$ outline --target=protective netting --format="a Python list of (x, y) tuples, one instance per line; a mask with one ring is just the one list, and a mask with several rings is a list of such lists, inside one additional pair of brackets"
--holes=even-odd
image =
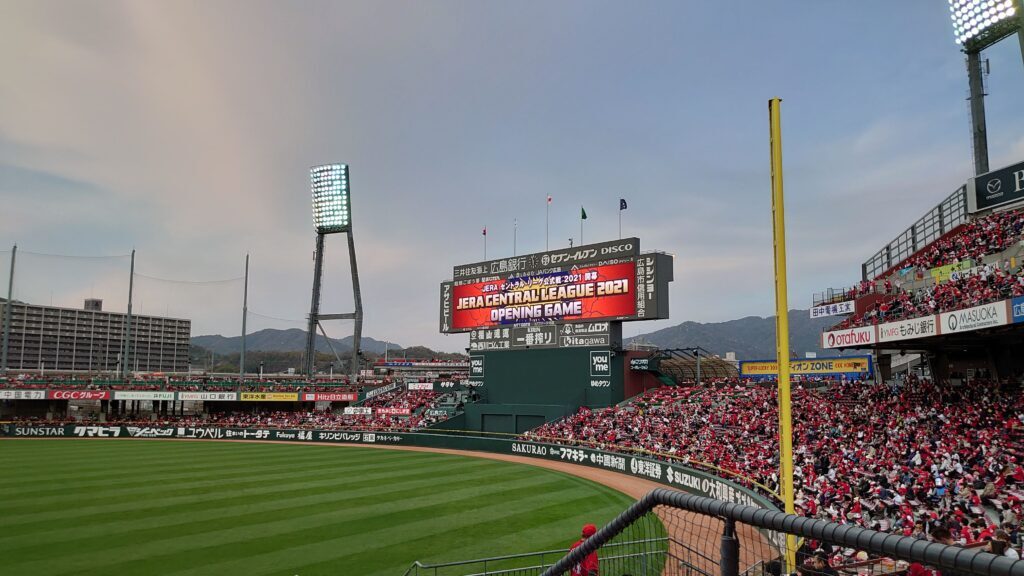
[[(675, 576), (718, 576), (721, 572), (723, 545), (723, 537), (734, 538), (738, 547), (739, 573), (754, 576), (761, 576), (768, 565), (781, 557), (780, 548), (773, 543), (773, 536), (769, 533), (745, 524), (735, 524), (730, 534), (726, 535), (726, 522), (718, 518), (686, 511), (676, 508), (660, 505), (648, 514), (654, 514), (663, 526), (668, 544), (661, 572), (647, 572), (647, 574), (661, 574)], [(634, 574), (630, 572), (618, 572), (613, 565), (611, 573), (602, 570), (600, 574)], [(633, 530), (631, 525), (623, 533)]]
[[(600, 576), (720, 576), (725, 522), (719, 518), (690, 512), (661, 504), (627, 525), (596, 552)], [(434, 565), (414, 565), (407, 574), (421, 576), (537, 576), (566, 554), (568, 550), (554, 550), (512, 556)], [(772, 543), (771, 535), (748, 525), (737, 524), (733, 533), (738, 545), (739, 571), (740, 576), (766, 576), (773, 573), (773, 566), (779, 566), (780, 549)]]

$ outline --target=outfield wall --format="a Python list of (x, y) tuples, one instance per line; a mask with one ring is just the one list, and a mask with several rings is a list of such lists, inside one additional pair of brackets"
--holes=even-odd
[(690, 493), (720, 500), (778, 511), (777, 506), (764, 496), (728, 480), (675, 463), (619, 453), (508, 438), (414, 432), (371, 432), (336, 430), (317, 430), (168, 426), (104, 425), (29, 426), (7, 423), (0, 425), (0, 437), (71, 438), (166, 438), (210, 440), (270, 441), (423, 447), (511, 454), (546, 460), (562, 461), (613, 471), (656, 482)]

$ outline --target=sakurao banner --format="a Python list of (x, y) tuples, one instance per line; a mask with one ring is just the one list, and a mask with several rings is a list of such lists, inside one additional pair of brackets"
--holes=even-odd
[(495, 280), (453, 287), (452, 329), (463, 330), (509, 324), (551, 321), (618, 320), (636, 316), (636, 267), (633, 261), (623, 263), (579, 268), (568, 271)]

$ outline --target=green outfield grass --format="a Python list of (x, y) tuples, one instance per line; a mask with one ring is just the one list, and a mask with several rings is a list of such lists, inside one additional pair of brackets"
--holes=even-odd
[(85, 439), (81, 440), (0, 440), (0, 563), (5, 574), (148, 575), (401, 575), (413, 561), (446, 561), (568, 547), (584, 522), (604, 523), (633, 501), (619, 492), (579, 478), (531, 466), (453, 455), (330, 446)]

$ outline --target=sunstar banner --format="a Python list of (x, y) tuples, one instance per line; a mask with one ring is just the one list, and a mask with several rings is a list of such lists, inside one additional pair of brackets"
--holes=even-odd
[(1008, 317), (1007, 313), (1008, 301), (1002, 301), (994, 303), (940, 314), (941, 334), (949, 334), (970, 331), (1004, 325), (1008, 323)]
[(113, 400), (138, 400), (161, 401), (173, 401), (175, 398), (175, 393), (172, 391), (115, 391)]
[(822, 334), (822, 348), (828, 348), (859, 347), (876, 343), (877, 341), (875, 326), (865, 326), (867, 327), (852, 328), (844, 330), (826, 332)]
[(896, 322), (885, 323), (878, 326), (878, 338), (879, 342), (890, 342), (918, 338), (934, 336), (938, 334), (938, 317), (933, 315), (932, 315)]

